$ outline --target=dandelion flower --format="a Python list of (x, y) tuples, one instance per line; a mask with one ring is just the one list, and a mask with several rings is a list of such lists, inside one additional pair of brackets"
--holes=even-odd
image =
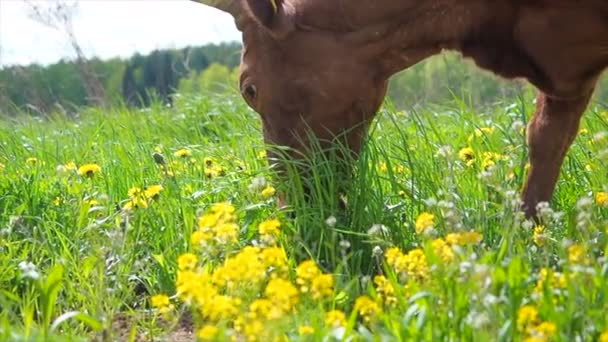
[(206, 341), (214, 341), (219, 331), (217, 327), (213, 325), (208, 324), (199, 329), (197, 333), (197, 337), (201, 340)]
[(363, 319), (365, 322), (369, 323), (381, 313), (381, 309), (379, 305), (368, 296), (362, 296), (357, 298), (355, 302), (355, 309)]
[(474, 151), (471, 147), (466, 147), (461, 149), (458, 153), (460, 159), (465, 162), (468, 166), (472, 165), (473, 161), (475, 160)]
[(265, 235), (278, 236), (280, 232), (280, 230), (281, 224), (279, 220), (275, 219), (270, 219), (260, 223), (258, 228), (261, 235)]
[(156, 199), (163, 190), (163, 186), (161, 185), (151, 185), (146, 187), (143, 194), (148, 199)]
[(346, 326), (346, 318), (345, 313), (339, 310), (332, 310), (328, 312), (327, 311), (325, 318), (325, 324), (330, 327), (333, 328), (343, 327)]
[[(598, 342), (608, 342), (608, 330), (607, 330), (603, 332), (600, 336), (598, 340)], [(608, 114), (608, 112), (606, 112), (607, 114)], [(605, 116), (607, 116), (608, 118), (608, 115)]]
[(174, 153), (174, 156), (178, 157), (185, 158), (191, 155), (192, 153), (191, 149), (183, 148), (178, 150)]
[(314, 334), (315, 331), (313, 327), (306, 325), (301, 325), (300, 327), (299, 325), (298, 332), (300, 336), (308, 335), (313, 334)]
[(271, 197), (276, 193), (276, 189), (274, 187), (270, 186), (266, 186), (261, 192), (261, 196), (265, 199), (267, 199)]
[(597, 194), (596, 192), (595, 199), (596, 203), (600, 206), (608, 206), (608, 193), (606, 192), (598, 192)]
[(172, 310), (173, 306), (170, 302), (170, 300), (168, 296), (164, 294), (159, 294), (151, 297), (151, 305), (155, 308), (162, 314), (166, 313)]
[(101, 172), (101, 168), (99, 165), (92, 163), (88, 164), (86, 164), (81, 166), (78, 170), (78, 174), (82, 176), (91, 177), (95, 174)]
[(299, 300), (299, 296), (297, 288), (290, 282), (284, 279), (279, 278), (275, 278), (270, 280), (264, 292), (267, 297), (271, 299), (273, 303), (279, 307), (283, 312), (288, 312), (297, 304)]
[(533, 236), (533, 240), (534, 244), (540, 247), (544, 246), (546, 241), (546, 237), (544, 233), (545, 231), (545, 226), (543, 225), (537, 225), (534, 227)]
[(435, 217), (434, 215), (427, 212), (422, 212), (417, 218), (415, 224), (415, 229), (418, 234), (420, 234), (427, 230), (432, 228), (434, 223), (434, 219)]
[(312, 297), (316, 300), (329, 297), (333, 294), (334, 280), (333, 275), (329, 274), (321, 274), (312, 279), (311, 285), (311, 289)]
[(530, 305), (525, 305), (519, 309), (518, 313), (517, 324), (518, 328), (522, 331), (526, 331), (529, 326), (536, 323), (538, 319), (538, 311), (534, 306)]
[(182, 254), (178, 259), (178, 266), (180, 270), (192, 270), (196, 267), (198, 260), (197, 256), (191, 253), (185, 253), (187, 254)]

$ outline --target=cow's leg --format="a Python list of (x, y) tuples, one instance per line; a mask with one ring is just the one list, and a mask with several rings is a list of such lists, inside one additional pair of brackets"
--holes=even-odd
[(577, 134), (580, 120), (591, 96), (592, 91), (585, 95), (578, 97), (562, 99), (541, 93), (537, 99), (537, 107), (533, 118), (528, 126), (527, 135), (531, 168), (522, 195), (525, 214), (529, 217), (536, 215), (536, 207), (538, 203), (551, 200), (565, 155)]

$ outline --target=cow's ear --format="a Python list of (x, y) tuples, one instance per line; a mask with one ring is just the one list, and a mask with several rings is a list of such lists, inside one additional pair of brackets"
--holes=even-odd
[(294, 8), (289, 4), (287, 0), (246, 0), (249, 9), (254, 18), (261, 24), (277, 35), (284, 35), (291, 31), (295, 26), (294, 24), (295, 12)]

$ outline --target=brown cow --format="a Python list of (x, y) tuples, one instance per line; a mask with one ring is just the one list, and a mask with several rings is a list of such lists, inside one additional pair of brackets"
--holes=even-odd
[(244, 47), (242, 57), (240, 87), (244, 100), (262, 117), (265, 140), (269, 143), (288, 146), (301, 151), (306, 128), (311, 128), (319, 138), (326, 139), (351, 129), (347, 136), (348, 145), (356, 154), (369, 125), (385, 96), (388, 77), (444, 50), (457, 50), (480, 66), (506, 78), (525, 78), (539, 89), (536, 112), (528, 127), (528, 139), (531, 167), (522, 196), (525, 212), (534, 216), (537, 203), (551, 199), (564, 157), (578, 130), (579, 122), (602, 72), (608, 65), (608, 0), (273, 0), (198, 0), (203, 3), (231, 13), (243, 35)]

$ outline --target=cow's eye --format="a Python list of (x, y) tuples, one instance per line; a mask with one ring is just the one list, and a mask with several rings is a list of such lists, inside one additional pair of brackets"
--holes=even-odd
[(242, 93), (246, 98), (248, 101), (252, 101), (256, 99), (257, 94), (257, 90), (256, 86), (252, 84), (248, 84), (242, 89)]

